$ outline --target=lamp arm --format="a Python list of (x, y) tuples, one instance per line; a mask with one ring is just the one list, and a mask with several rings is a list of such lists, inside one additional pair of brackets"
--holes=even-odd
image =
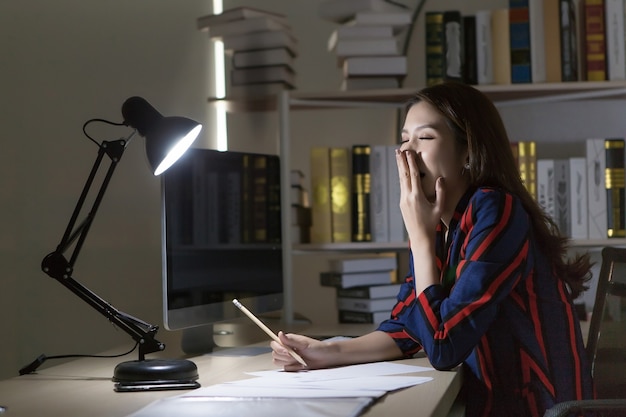
[[(113, 142), (104, 141), (100, 144), (96, 159), (78, 200), (60, 243), (57, 247), (56, 252), (64, 253), (78, 237), (79, 241), (75, 247), (69, 264), (73, 267), (89, 229), (115, 169), (124, 152), (127, 142), (124, 138)], [(79, 226), (75, 227), (76, 223), (81, 212), (95, 178), (105, 155), (111, 159), (111, 163), (89, 213)]]
[[(125, 139), (115, 141), (109, 142), (105, 141), (100, 145), (98, 154), (60, 243), (54, 251), (47, 255), (42, 261), (42, 270), (51, 277), (55, 279), (131, 336), (139, 344), (139, 359), (144, 360), (145, 354), (165, 350), (165, 345), (154, 338), (159, 326), (152, 325), (121, 312), (72, 277), (74, 266), (114, 171), (123, 154), (127, 143)], [(110, 158), (111, 162), (95, 198), (90, 211), (78, 227), (75, 226), (103, 159), (106, 154)], [(69, 260), (63, 255), (76, 240), (76, 244)]]

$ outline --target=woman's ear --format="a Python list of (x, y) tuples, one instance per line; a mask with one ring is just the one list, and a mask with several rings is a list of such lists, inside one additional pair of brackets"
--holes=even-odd
[(463, 159), (464, 163), (463, 166), (465, 170), (467, 170), (471, 167), (470, 163), (469, 152), (466, 148), (465, 151), (463, 153)]

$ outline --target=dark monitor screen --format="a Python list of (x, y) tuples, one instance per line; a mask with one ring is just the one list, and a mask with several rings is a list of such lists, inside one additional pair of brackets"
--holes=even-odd
[(167, 329), (175, 330), (216, 323), (242, 317), (241, 313), (231, 302), (236, 298), (256, 314), (282, 309), (283, 287), (280, 200), (280, 170), (278, 156), (272, 155), (220, 151), (192, 148), (162, 176), (164, 325)]

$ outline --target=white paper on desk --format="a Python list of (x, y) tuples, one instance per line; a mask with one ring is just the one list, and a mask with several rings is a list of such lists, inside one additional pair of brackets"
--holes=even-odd
[(388, 392), (384, 390), (365, 390), (348, 388), (344, 387), (340, 389), (326, 388), (321, 388), (311, 389), (304, 385), (288, 387), (260, 386), (252, 386), (238, 385), (230, 383), (224, 383), (200, 388), (181, 396), (186, 397), (228, 397), (251, 398), (341, 398), (363, 397), (380, 398)]
[(265, 377), (260, 377), (234, 381), (225, 383), (225, 385), (230, 385), (249, 388), (262, 387), (271, 387), (281, 391), (286, 388), (303, 388), (308, 390), (323, 389), (344, 390), (348, 385), (351, 390), (361, 390), (365, 391), (370, 390), (379, 391), (383, 390), (389, 392), (431, 381), (434, 378), (428, 377), (406, 376), (376, 376), (374, 377), (365, 377), (355, 378), (348, 381), (344, 379), (298, 382), (286, 381), (281, 378)]
[(246, 374), (262, 377), (279, 377), (293, 382), (304, 381), (321, 381), (337, 379), (357, 378), (377, 376), (392, 375), (428, 371), (434, 370), (433, 368), (389, 362), (376, 362), (370, 363), (338, 367), (334, 368), (294, 372), (287, 372), (280, 369), (266, 371), (250, 372)]
[(244, 416), (261, 417), (292, 417), (296, 416), (319, 417), (355, 417), (361, 415), (362, 411), (374, 401), (370, 398), (313, 399), (315, 400), (299, 399), (270, 398), (262, 399), (224, 398), (206, 397), (202, 398), (187, 396), (178, 396), (158, 400), (127, 417), (170, 417), (174, 416), (187, 417), (240, 417)]

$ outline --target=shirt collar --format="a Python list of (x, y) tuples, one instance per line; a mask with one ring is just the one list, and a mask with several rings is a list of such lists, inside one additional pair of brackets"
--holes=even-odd
[(457, 204), (450, 223), (448, 231), (449, 236), (457, 227), (459, 222), (467, 208), (472, 195), (475, 193), (476, 189), (475, 187), (468, 187), (468, 188)]

